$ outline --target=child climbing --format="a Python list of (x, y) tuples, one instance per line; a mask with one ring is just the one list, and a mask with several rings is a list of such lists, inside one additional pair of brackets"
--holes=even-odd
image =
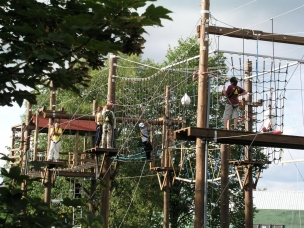
[[(146, 121), (144, 124), (143, 122), (139, 123), (139, 124), (141, 139), (144, 146), (144, 150), (146, 153), (146, 157), (147, 161), (151, 162), (151, 153), (153, 149), (152, 145), (150, 141), (150, 127), (148, 122)], [(146, 126), (145, 124), (146, 122)]]

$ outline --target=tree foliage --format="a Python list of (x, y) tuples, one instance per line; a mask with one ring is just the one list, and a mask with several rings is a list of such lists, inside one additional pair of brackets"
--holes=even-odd
[[(160, 6), (156, 7), (152, 4), (147, 6), (147, 0), (106, 0), (101, 2), (96, 0), (52, 0), (48, 3), (32, 0), (23, 1), (17, 0), (0, 0), (0, 19), (1, 23), (0, 34), (1, 43), (0, 56), (0, 105), (11, 105), (15, 100), (20, 106), (25, 98), (32, 104), (36, 103), (36, 96), (42, 87), (50, 87), (52, 81), (54, 88), (62, 88), (80, 94), (77, 83), (87, 87), (91, 79), (89, 68), (95, 69), (104, 65), (104, 61), (107, 54), (120, 52), (128, 54), (141, 54), (145, 40), (142, 35), (146, 32), (143, 26), (162, 26), (161, 19), (171, 19), (168, 15), (170, 11)], [(144, 8), (143, 13), (138, 13), (140, 8)], [(27, 90), (35, 90), (37, 93), (31, 93)]]
[(60, 227), (72, 227), (65, 223), (65, 213), (59, 213), (56, 211), (51, 209), (38, 197), (32, 197), (25, 194), (25, 190), (21, 188), (22, 182), (26, 181), (28, 185), (26, 191), (30, 192), (32, 189), (33, 180), (30, 180), (28, 176), (21, 175), (21, 171), (18, 166), (14, 166), (9, 169), (9, 171), (1, 167), (1, 176), (4, 180), (0, 187), (0, 200), (1, 204), (0, 209), (0, 221), (1, 227), (50, 227), (50, 225), (54, 225)]

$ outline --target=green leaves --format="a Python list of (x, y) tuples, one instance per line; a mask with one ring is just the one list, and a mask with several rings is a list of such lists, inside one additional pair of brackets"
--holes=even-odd
[(152, 4), (147, 8), (145, 13), (142, 15), (148, 19), (148, 23), (152, 23), (149, 25), (157, 24), (155, 25), (162, 26), (161, 21), (161, 19), (166, 19), (171, 20), (171, 18), (167, 15), (172, 12), (170, 11), (165, 8), (161, 6), (156, 7)]
[(95, 217), (92, 213), (88, 212), (86, 214), (85, 212), (83, 218), (79, 219), (79, 222), (83, 225), (85, 226), (83, 227), (98, 228), (102, 228), (103, 226), (103, 219), (100, 215), (96, 216)]
[(19, 184), (21, 184), (23, 181), (28, 179), (28, 176), (22, 175), (21, 176), (21, 171), (19, 166), (14, 166), (10, 168), (8, 172), (5, 168), (1, 168), (1, 175), (10, 179), (17, 182)]
[[(20, 227), (48, 227), (53, 226), (65, 228), (66, 227), (71, 227), (71, 223), (67, 223), (65, 219), (67, 217), (72, 217), (72, 214), (63, 213), (55, 209), (51, 209), (46, 203), (44, 203), (40, 197), (35, 197), (31, 196), (31, 192), (35, 190), (31, 189), (32, 185), (35, 182), (27, 178), (29, 176), (21, 175), (21, 171), (19, 167), (15, 166), (7, 170), (3, 168), (1, 170), (1, 176), (4, 180), (0, 188), (0, 200), (1, 204), (0, 209), (0, 226), (9, 228)], [(21, 184), (26, 182), (27, 189), (26, 195), (24, 188), (21, 188)], [(82, 201), (78, 201), (75, 205), (78, 205)], [(1, 158), (8, 160), (5, 156)]]
[[(34, 0), (21, 1), (17, 0), (1, 2), (0, 19), (1, 19), (0, 38), (4, 45), (0, 54), (0, 83), (2, 87), (0, 91), (0, 106), (11, 105), (15, 101), (21, 106), (24, 99), (36, 104), (36, 94), (31, 95), (25, 91), (10, 87), (8, 83), (16, 84), (34, 90), (40, 85), (46, 88), (50, 87), (50, 80), (54, 81), (56, 87), (72, 91), (79, 95), (78, 83), (86, 87), (89, 79), (88, 68), (95, 69), (104, 65), (104, 57), (111, 53), (123, 52), (129, 54), (142, 54), (144, 40), (142, 35), (145, 31), (143, 26), (161, 26), (161, 19), (171, 19), (168, 15), (170, 11), (162, 7), (148, 6), (142, 16), (135, 11), (139, 8), (146, 7), (148, 0), (114, 0), (98, 1), (94, 0), (74, 1), (70, 0), (66, 1), (53, 0), (48, 4)], [(71, 59), (85, 59), (87, 64), (85, 68), (71, 63)]]

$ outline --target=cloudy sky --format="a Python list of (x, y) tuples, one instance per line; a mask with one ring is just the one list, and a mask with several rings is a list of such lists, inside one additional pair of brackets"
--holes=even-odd
[[(212, 16), (211, 23), (218, 26), (242, 28), (270, 32), (279, 33), (297, 36), (304, 36), (304, 32), (302, 16), (304, 13), (304, 6), (301, 1), (295, 0), (288, 1), (282, 0), (231, 0), (227, 1), (219, 0), (210, 0), (210, 11)], [(173, 21), (163, 21), (163, 27), (155, 27), (147, 29), (148, 33), (145, 37), (147, 41), (145, 48), (144, 58), (149, 58), (157, 62), (164, 60), (169, 46), (175, 47), (179, 38), (185, 39), (196, 34), (196, 27), (200, 22), (201, 0), (161, 0), (153, 4), (161, 5), (169, 9), (173, 12), (171, 15)], [(304, 191), (304, 168), (303, 163), (289, 163), (282, 165), (281, 163), (270, 165), (270, 168), (264, 171), (258, 185), (260, 189), (266, 188), (269, 190), (285, 190)], [(289, 75), (290, 81), (287, 87), (285, 106), (284, 134), (288, 134), (304, 136), (303, 118), (303, 99), (301, 91), (302, 85), (300, 66), (293, 68), (294, 73)], [(0, 137), (0, 152), (5, 152), (4, 146), (10, 146), (11, 142), (11, 126), (20, 122), (20, 116), (24, 113), (25, 109), (16, 106), (12, 108), (1, 107), (0, 116), (1, 122)], [(285, 44), (273, 44), (270, 42), (259, 42), (258, 47), (259, 54), (280, 56), (284, 59), (288, 58), (299, 59), (303, 58), (304, 50), (301, 46)], [(257, 45), (256, 41), (244, 41), (244, 46), (242, 39), (223, 37), (219, 37), (220, 50), (253, 53), (254, 55), (257, 51)], [(297, 159), (304, 158), (303, 151), (284, 150), (284, 160)], [(211, 49), (216, 49), (215, 41), (219, 38), (210, 35)]]

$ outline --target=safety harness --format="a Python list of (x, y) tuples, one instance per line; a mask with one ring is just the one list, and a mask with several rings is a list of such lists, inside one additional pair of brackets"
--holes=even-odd
[(228, 98), (228, 102), (232, 105), (233, 109), (238, 108), (239, 105), (237, 104), (232, 104), (230, 100), (230, 99), (233, 95), (236, 90), (238, 90), (238, 88), (239, 87), (235, 86), (232, 92), (227, 98)]

